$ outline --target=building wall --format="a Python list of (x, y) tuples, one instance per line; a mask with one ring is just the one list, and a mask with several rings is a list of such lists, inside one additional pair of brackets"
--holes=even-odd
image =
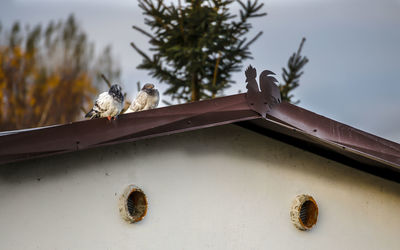
[[(229, 125), (169, 136), (13, 164), (0, 166), (0, 249), (224, 249), (399, 249), (400, 215), (400, 185), (359, 171), (233, 125)], [(146, 193), (149, 203), (148, 213), (144, 220), (135, 224), (129, 224), (122, 220), (118, 211), (118, 198), (128, 184), (138, 185)], [(298, 231), (290, 222), (289, 212), (292, 201), (296, 195), (303, 193), (313, 195), (319, 206), (318, 224), (309, 232)]]

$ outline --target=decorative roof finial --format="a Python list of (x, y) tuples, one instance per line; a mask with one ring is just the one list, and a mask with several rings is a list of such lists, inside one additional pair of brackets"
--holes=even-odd
[(280, 90), (276, 84), (277, 82), (276, 78), (270, 75), (275, 75), (274, 73), (268, 70), (265, 70), (260, 74), (259, 79), (260, 89), (258, 86), (256, 79), (257, 74), (256, 69), (249, 65), (245, 72), (247, 85), (245, 86), (248, 90), (246, 95), (247, 101), (252, 110), (256, 111), (264, 117), (266, 117), (266, 115), (272, 108), (276, 104), (280, 103), (281, 99)]

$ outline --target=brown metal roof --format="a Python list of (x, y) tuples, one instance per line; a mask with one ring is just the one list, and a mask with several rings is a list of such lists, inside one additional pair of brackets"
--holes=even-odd
[[(239, 94), (215, 99), (172, 106), (128, 114), (120, 115), (118, 120), (110, 122), (106, 119), (87, 120), (49, 127), (7, 132), (0, 133), (0, 164), (13, 162), (52, 155), (149, 138), (227, 124), (235, 124), (285, 142), (312, 152), (384, 178), (400, 182), (400, 145), (322, 116), (288, 103), (275, 103), (269, 106), (266, 113), (262, 105), (266, 103), (262, 96), (258, 99), (259, 103), (253, 99), (249, 99), (249, 94)], [(265, 97), (271, 97), (263, 92)], [(259, 111), (259, 106), (264, 110)]]
[(110, 122), (106, 119), (97, 119), (75, 122), (63, 125), (53, 126), (39, 129), (5, 132), (0, 138), (0, 164), (56, 154), (70, 152), (79, 150), (148, 138), (177, 133), (184, 131), (192, 130), (260, 118), (258, 114), (249, 108), (246, 101), (245, 94), (219, 98), (211, 100), (204, 101), (172, 106), (128, 114), (120, 115), (118, 119)]

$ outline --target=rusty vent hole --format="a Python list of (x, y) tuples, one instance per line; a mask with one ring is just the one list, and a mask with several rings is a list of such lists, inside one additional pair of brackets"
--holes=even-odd
[(132, 216), (135, 220), (143, 217), (145, 213), (147, 208), (147, 204), (144, 193), (139, 191), (134, 191), (128, 196), (127, 203), (128, 211), (130, 216)]
[(145, 193), (141, 189), (134, 185), (129, 185), (124, 191), (120, 198), (119, 203), (119, 210), (121, 215), (123, 219), (130, 223), (134, 223), (139, 221), (143, 219), (147, 212), (148, 204), (147, 199)]
[(309, 228), (313, 226), (316, 222), (317, 218), (317, 210), (316, 206), (312, 201), (308, 200), (309, 201), (304, 202), (301, 207), (300, 210), (300, 217), (301, 221), (305, 226)]

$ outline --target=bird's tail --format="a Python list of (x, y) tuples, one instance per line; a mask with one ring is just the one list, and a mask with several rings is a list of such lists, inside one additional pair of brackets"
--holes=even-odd
[(85, 118), (88, 118), (93, 119), (96, 115), (96, 114), (95, 110), (91, 109), (85, 116)]
[(130, 107), (122, 114), (126, 114), (134, 112), (133, 111)]

